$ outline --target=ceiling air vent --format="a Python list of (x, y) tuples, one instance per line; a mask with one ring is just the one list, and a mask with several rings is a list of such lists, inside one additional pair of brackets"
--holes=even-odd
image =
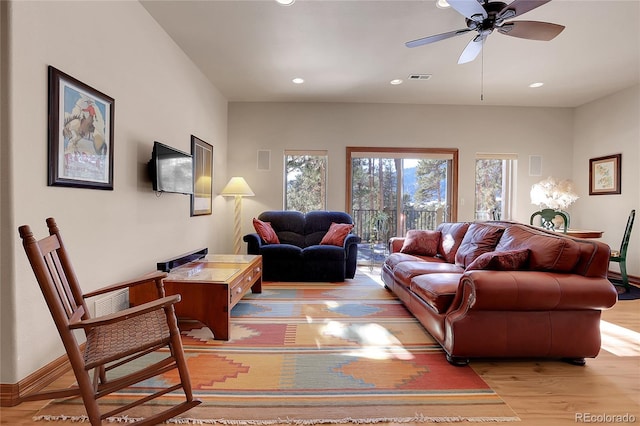
[(412, 74), (408, 76), (409, 80), (428, 80), (430, 79), (432, 75), (430, 74)]

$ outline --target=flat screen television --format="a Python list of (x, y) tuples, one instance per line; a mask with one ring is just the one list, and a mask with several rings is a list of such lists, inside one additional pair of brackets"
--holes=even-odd
[(153, 146), (152, 157), (148, 164), (150, 177), (152, 181), (154, 191), (187, 194), (193, 194), (193, 161), (191, 155), (169, 146), (156, 141)]

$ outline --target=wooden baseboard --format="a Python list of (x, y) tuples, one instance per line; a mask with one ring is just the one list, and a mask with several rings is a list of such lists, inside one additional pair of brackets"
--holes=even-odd
[(12, 407), (20, 404), (25, 396), (39, 391), (43, 389), (72, 369), (66, 354), (51, 362), (25, 378), (14, 384), (8, 384), (0, 383), (0, 407)]
[[(629, 283), (633, 285), (640, 286), (640, 277), (632, 275), (628, 275)], [(621, 279), (621, 275), (619, 272), (609, 271), (608, 272), (608, 277), (619, 280)]]

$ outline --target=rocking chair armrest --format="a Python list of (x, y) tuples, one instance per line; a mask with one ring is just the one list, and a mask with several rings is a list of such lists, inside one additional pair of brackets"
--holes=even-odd
[(84, 328), (84, 329), (116, 323), (129, 318), (138, 316), (178, 303), (181, 299), (181, 295), (177, 294), (158, 299), (133, 307), (103, 316), (80, 321), (69, 324), (69, 328), (74, 329)]
[(103, 294), (108, 293), (119, 290), (154, 281), (162, 286), (161, 280), (169, 275), (165, 272), (159, 271), (155, 271), (144, 275), (130, 280), (124, 281), (101, 288), (87, 293), (83, 295), (83, 298), (88, 298)]

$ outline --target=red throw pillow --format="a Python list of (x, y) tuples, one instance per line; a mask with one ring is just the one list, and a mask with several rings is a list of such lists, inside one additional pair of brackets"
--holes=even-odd
[(330, 228), (322, 239), (320, 243), (322, 245), (328, 245), (343, 246), (346, 236), (350, 233), (354, 226), (353, 224), (345, 224), (331, 223)]
[(276, 233), (269, 222), (264, 222), (258, 219), (253, 218), (253, 224), (256, 231), (263, 241), (269, 244), (279, 244), (280, 242), (278, 237)]
[(425, 256), (436, 256), (440, 241), (441, 233), (440, 231), (426, 230), (409, 230), (406, 235), (402, 248), (400, 250), (401, 253), (411, 254)]
[(529, 252), (528, 248), (523, 250), (518, 250), (499, 252), (495, 251), (482, 254), (467, 266), (465, 270), (500, 270), (505, 271), (522, 269), (525, 265), (529, 256)]
[(456, 223), (442, 223), (435, 229), (441, 232), (441, 236), (437, 254), (449, 263), (454, 263), (456, 253), (469, 227), (469, 223), (465, 222), (460, 222)]
[(504, 231), (504, 227), (479, 223), (472, 223), (469, 227), (455, 255), (455, 264), (464, 268), (470, 264), (479, 256), (485, 253), (494, 251)]

